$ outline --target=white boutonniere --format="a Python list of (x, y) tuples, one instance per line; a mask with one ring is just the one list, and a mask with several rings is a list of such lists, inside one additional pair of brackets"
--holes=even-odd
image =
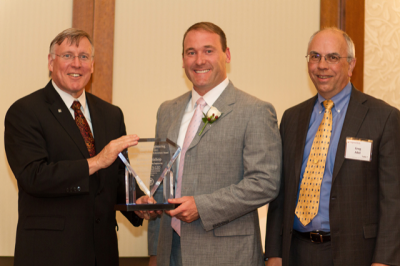
[(212, 124), (213, 123), (219, 119), (222, 115), (222, 113), (216, 108), (212, 106), (211, 107), (207, 113), (208, 114), (204, 114), (203, 112), (204, 117), (202, 119), (205, 124), (204, 125), (202, 129), (199, 134), (199, 136), (200, 136), (208, 123)]

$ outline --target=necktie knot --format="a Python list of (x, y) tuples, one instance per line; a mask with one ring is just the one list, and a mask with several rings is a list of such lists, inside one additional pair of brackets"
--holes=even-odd
[(204, 99), (205, 98), (201, 97), (196, 101), (197, 106), (200, 106), (202, 110), (207, 104)]
[(334, 104), (335, 103), (331, 100), (325, 100), (323, 103), (323, 104), (325, 108), (325, 109), (330, 110), (333, 108)]
[(80, 110), (81, 106), (80, 102), (78, 101), (74, 101), (72, 105), (71, 106), (72, 109), (76, 111)]

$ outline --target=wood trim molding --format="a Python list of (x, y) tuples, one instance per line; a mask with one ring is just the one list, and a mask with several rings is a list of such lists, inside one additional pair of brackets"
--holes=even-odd
[(352, 39), (355, 45), (357, 62), (351, 80), (354, 85), (358, 90), (363, 91), (364, 65), (364, 43), (365, 21), (365, 0), (321, 0), (320, 13), (320, 28), (322, 29), (326, 27), (336, 27), (346, 32)]
[(321, 0), (320, 3), (320, 29), (322, 29), (326, 27), (336, 27), (341, 28), (340, 25), (340, 4), (341, 0)]
[(108, 102), (112, 103), (113, 60), (114, 34), (115, 12), (115, 0), (74, 0), (73, 5), (73, 27), (82, 29), (89, 33), (93, 40), (95, 49), (95, 68), (91, 79), (85, 89), (90, 92)]
[(92, 81), (92, 93), (101, 98), (111, 103), (112, 101), (113, 66), (114, 31), (115, 17), (115, 0), (95, 0), (95, 7), (94, 22), (93, 37), (96, 54), (95, 58), (95, 69)]
[(93, 30), (94, 24), (93, 26), (94, 16), (94, 0), (74, 0), (73, 3), (73, 22), (72, 27), (81, 29), (85, 31), (93, 38)]

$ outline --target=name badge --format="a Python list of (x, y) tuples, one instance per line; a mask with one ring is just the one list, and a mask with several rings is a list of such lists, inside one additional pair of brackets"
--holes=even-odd
[(371, 161), (372, 157), (372, 146), (373, 142), (372, 140), (368, 140), (349, 137), (347, 137), (346, 140), (345, 158), (348, 159), (364, 161)]

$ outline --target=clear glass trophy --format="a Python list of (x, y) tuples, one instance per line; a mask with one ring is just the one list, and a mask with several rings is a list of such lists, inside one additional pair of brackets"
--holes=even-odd
[[(125, 211), (152, 210), (168, 210), (175, 209), (175, 204), (168, 203), (168, 199), (174, 198), (174, 176), (172, 170), (173, 165), (181, 151), (180, 147), (169, 139), (141, 138), (136, 146), (129, 148), (118, 155), (125, 165), (125, 193), (126, 197), (125, 204), (119, 204), (115, 205), (115, 209)], [(163, 202), (158, 202), (154, 204), (136, 204), (136, 183), (147, 196), (152, 197), (160, 186), (162, 182)], [(151, 188), (150, 190), (144, 183), (149, 183)]]

